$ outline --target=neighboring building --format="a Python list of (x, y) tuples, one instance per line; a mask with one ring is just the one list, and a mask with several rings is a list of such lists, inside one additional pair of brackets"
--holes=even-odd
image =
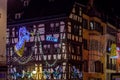
[(95, 16), (92, 16), (94, 17), (87, 15), (89, 14), (83, 14), (83, 55), (84, 53), (83, 58), (84, 63), (83, 68), (84, 74), (83, 72), (84, 76), (83, 74), (84, 79), (82, 80), (105, 80), (105, 71), (104, 73), (105, 69), (104, 68), (105, 64), (104, 59), (105, 61), (105, 49), (104, 51), (105, 45), (104, 46), (105, 42), (105, 36), (103, 34), (103, 30), (104, 24), (101, 20), (101, 19)]
[(106, 79), (109, 79), (110, 80), (111, 76), (111, 73), (116, 73), (117, 71), (117, 59), (113, 58), (109, 58), (111, 57), (111, 50), (110, 52), (111, 45), (115, 43), (116, 45), (117, 41), (116, 43), (117, 39), (117, 30), (116, 26), (113, 25), (107, 22), (106, 25), (108, 27), (105, 28), (106, 40), (107, 43), (106, 48), (106, 56), (105, 57), (106, 61), (105, 59), (106, 67)]
[(7, 70), (6, 61), (6, 34), (7, 20), (7, 0), (0, 0), (0, 80), (6, 80), (6, 74)]

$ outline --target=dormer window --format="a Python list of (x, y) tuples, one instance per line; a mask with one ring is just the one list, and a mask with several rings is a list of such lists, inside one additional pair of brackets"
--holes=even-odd
[(22, 15), (21, 13), (16, 13), (15, 15), (15, 19), (20, 19)]
[(24, 7), (28, 6), (29, 4), (29, 0), (24, 0), (23, 3)]

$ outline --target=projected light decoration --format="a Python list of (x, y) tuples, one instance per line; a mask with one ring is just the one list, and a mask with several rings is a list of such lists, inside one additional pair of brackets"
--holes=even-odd
[(53, 75), (55, 79), (61, 79), (62, 75), (62, 73), (63, 71), (61, 66), (57, 66), (53, 71)]
[(48, 41), (58, 42), (58, 39), (54, 37), (50, 36), (47, 36), (46, 39)]
[(22, 72), (17, 72), (17, 70), (14, 66), (13, 68), (11, 68), (10, 74), (12, 77), (12, 79), (16, 79), (15, 80), (19, 78), (20, 79), (24, 79), (25, 78), (29, 79), (32, 78), (33, 74), (32, 72), (28, 71), (25, 72), (23, 69)]
[(81, 79), (82, 77), (82, 73), (78, 70), (80, 69), (78, 69), (74, 66), (73, 65), (71, 69), (72, 73), (72, 77), (74, 78)]
[[(14, 62), (18, 62), (20, 64), (25, 64), (31, 60), (33, 58), (31, 58), (33, 54), (34, 50), (33, 46), (32, 48), (31, 46), (30, 49), (29, 53), (25, 53), (25, 44), (28, 40), (29, 42), (30, 36), (30, 34), (27, 30), (25, 26), (21, 27), (20, 26), (19, 33), (18, 39), (19, 39), (18, 43), (16, 43), (15, 47), (14, 45), (14, 50), (12, 46), (10, 49), (10, 53), (12, 54), (12, 59), (13, 57)], [(22, 56), (25, 54), (27, 54), (27, 56)], [(18, 56), (15, 55), (16, 53), (17, 55)]]
[(52, 71), (53, 72), (47, 71), (48, 70), (44, 69), (43, 73), (45, 77), (45, 79), (50, 79), (52, 74), (53, 74), (53, 78), (56, 79), (61, 79), (62, 77), (63, 70), (61, 66), (57, 66), (57, 67), (51, 69)]
[(30, 33), (25, 29), (27, 28), (23, 27), (19, 29), (19, 41), (15, 46), (15, 50), (18, 55), (18, 56), (22, 57), (24, 50), (24, 46), (25, 42), (29, 40), (30, 38)]
[[(41, 58), (44, 56), (43, 49), (42, 50), (42, 45), (41, 38), (38, 36), (41, 36), (40, 33), (37, 32), (37, 42), (38, 40), (40, 45), (39, 46), (39, 50), (40, 50), (42, 55)], [(51, 65), (47, 60), (45, 61), (46, 65), (51, 66), (51, 67), (55, 65), (57, 61), (57, 58)], [(62, 39), (60, 42), (60, 45), (62, 45)], [(60, 53), (59, 51), (58, 55)], [(51, 40), (50, 39), (50, 41), (51, 41)]]
[[(36, 33), (37, 37), (37, 41), (35, 41), (36, 44), (38, 40), (40, 45), (39, 46), (39, 52), (40, 50), (42, 55), (41, 58), (44, 56), (43, 48), (42, 50), (42, 45), (41, 36), (40, 38), (41, 34), (38, 32)], [(51, 36), (47, 36), (46, 40), (48, 41), (57, 42), (59, 40), (56, 38)], [(56, 63), (58, 58), (56, 59), (54, 59), (56, 60), (52, 62), (54, 63), (49, 63), (46, 59), (45, 61), (46, 65), (50, 67), (54, 66)], [(60, 49), (61, 49), (62, 49), (62, 41), (64, 36), (63, 35), (65, 34), (62, 34), (62, 38), (60, 40)], [(61, 53), (62, 50), (60, 50), (61, 51), (57, 53), (59, 54)], [(59, 35), (59, 37), (60, 37), (60, 36)], [(52, 38), (52, 39), (51, 40), (51, 38)]]

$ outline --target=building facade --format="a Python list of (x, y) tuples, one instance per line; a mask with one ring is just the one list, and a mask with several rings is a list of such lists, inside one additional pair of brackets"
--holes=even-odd
[[(15, 80), (28, 78), (37, 80), (50, 79), (48, 80), (54, 79), (54, 80), (58, 79), (63, 80), (73, 80), (73, 79), (77, 80), (81, 80), (83, 79), (82, 68), (82, 23), (82, 9), (79, 4), (75, 4), (71, 13), (70, 16), (63, 16), (59, 15), (53, 18), (52, 16), (50, 19), (43, 19), (35, 20), (30, 22), (13, 24), (8, 25), (7, 30), (7, 52), (8, 72), (8, 78), (12, 80), (13, 79), (17, 79)], [(28, 40), (26, 40), (26, 36)]]
[[(6, 50), (7, 56), (8, 74), (7, 78), (11, 80), (20, 80), (24, 79), (25, 80), (29, 78), (29, 79), (38, 80), (52, 80), (50, 79), (57, 80), (105, 80), (109, 79), (110, 80), (110, 73), (114, 73), (119, 71), (119, 64), (117, 63), (118, 59), (111, 59), (110, 46), (111, 48), (112, 43), (116, 43), (116, 38), (117, 28), (115, 28), (119, 26), (113, 24), (104, 16), (100, 13), (92, 6), (93, 4), (88, 5), (86, 6), (79, 3), (81, 2), (73, 1), (71, 0), (72, 4), (71, 2), (69, 6), (67, 3), (68, 0), (62, 0), (59, 2), (53, 0), (49, 0), (49, 3), (43, 1), (43, 3), (48, 5), (48, 7), (42, 4), (42, 2), (38, 4), (39, 6), (37, 11), (35, 10), (36, 6), (33, 7), (33, 10), (29, 4), (30, 0), (22, 0), (21, 4), (24, 3), (24, 4), (18, 11), (14, 13), (14, 17), (12, 13), (11, 15), (11, 19), (10, 17), (7, 28), (7, 39), (6, 37), (7, 45)], [(34, 15), (30, 14), (26, 15), (31, 12), (32, 11)], [(29, 18), (32, 17), (36, 17), (37, 14), (37, 18)], [(25, 12), (20, 11), (25, 9)], [(65, 7), (64, 7), (60, 5), (65, 5)], [(28, 18), (24, 20), (23, 18)], [(39, 0), (35, 0), (38, 1), (39, 3)], [(31, 6), (33, 2), (32, 1)], [(89, 0), (92, 1), (94, 0)]]

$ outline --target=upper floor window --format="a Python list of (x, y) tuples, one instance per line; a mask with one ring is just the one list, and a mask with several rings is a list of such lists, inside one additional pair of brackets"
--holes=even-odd
[(106, 51), (110, 53), (110, 48), (112, 43), (114, 43), (114, 41), (110, 40), (108, 40), (107, 43), (107, 49), (106, 47), (107, 50)]
[(79, 11), (79, 16), (82, 16), (82, 8), (80, 6)]
[(92, 20), (90, 23), (90, 30), (94, 30), (94, 22)]
[(22, 15), (22, 13), (16, 13), (15, 15), (15, 19), (20, 19)]
[(85, 19), (83, 19), (83, 28), (88, 29), (88, 21)]
[(72, 24), (71, 31), (71, 33), (75, 35), (79, 35), (79, 28), (80, 26), (76, 24)]
[(29, 5), (30, 0), (21, 0), (22, 3), (23, 1), (23, 6), (26, 7)]
[(75, 13), (75, 8), (74, 9), (73, 7), (72, 12)]
[(116, 36), (117, 29), (116, 31), (115, 29), (108, 26), (107, 27), (107, 33), (111, 35)]

